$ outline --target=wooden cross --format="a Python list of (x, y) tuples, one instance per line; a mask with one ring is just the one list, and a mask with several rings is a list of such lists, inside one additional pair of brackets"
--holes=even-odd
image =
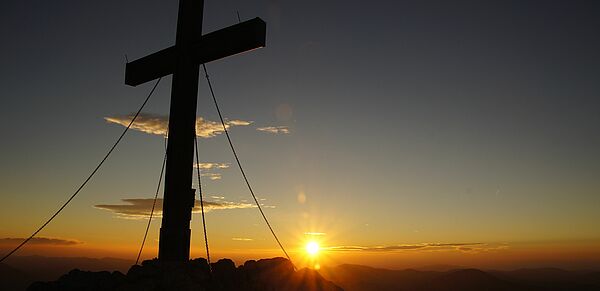
[(266, 34), (266, 23), (258, 17), (202, 36), (203, 0), (180, 0), (175, 45), (126, 64), (125, 84), (135, 86), (173, 73), (172, 81), (164, 196), (162, 224), (160, 229), (159, 252), (159, 261), (188, 261), (190, 249), (190, 226), (191, 214), (195, 199), (195, 190), (191, 188), (192, 184), (194, 141), (195, 137), (197, 93), (198, 88), (199, 66), (204, 63), (265, 46)]

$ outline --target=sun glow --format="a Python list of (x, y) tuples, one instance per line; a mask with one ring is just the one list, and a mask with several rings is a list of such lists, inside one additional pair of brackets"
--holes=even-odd
[(307, 253), (311, 256), (316, 256), (318, 253), (320, 249), (320, 247), (318, 243), (314, 241), (311, 241), (307, 243), (305, 247)]

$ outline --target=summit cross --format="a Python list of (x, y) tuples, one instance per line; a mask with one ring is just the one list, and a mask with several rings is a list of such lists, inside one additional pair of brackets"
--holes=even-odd
[(158, 258), (162, 261), (188, 261), (190, 250), (190, 221), (195, 199), (195, 191), (192, 187), (193, 159), (196, 119), (197, 92), (200, 65), (212, 61), (265, 46), (266, 36), (266, 23), (258, 17), (202, 36), (203, 0), (179, 0), (176, 40), (175, 45), (126, 64), (125, 84), (135, 86), (167, 75), (172, 74), (171, 100), (169, 117), (167, 155), (162, 222), (160, 233)]

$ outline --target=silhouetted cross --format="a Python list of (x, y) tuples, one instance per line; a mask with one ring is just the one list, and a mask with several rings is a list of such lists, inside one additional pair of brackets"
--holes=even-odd
[(191, 188), (193, 168), (193, 155), (196, 119), (196, 109), (199, 69), (201, 64), (264, 46), (266, 37), (266, 23), (258, 17), (202, 36), (203, 0), (180, 0), (175, 45), (127, 64), (126, 68), (125, 81), (127, 85), (135, 86), (169, 74), (173, 74), (172, 81), (167, 153), (167, 158), (162, 221), (159, 244), (159, 259), (165, 261), (189, 261), (191, 212), (195, 202), (195, 190)]

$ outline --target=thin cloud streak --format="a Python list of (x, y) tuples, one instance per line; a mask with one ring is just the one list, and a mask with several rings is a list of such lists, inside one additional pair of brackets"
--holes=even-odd
[(206, 177), (211, 180), (220, 180), (222, 179), (222, 175), (219, 173), (201, 173), (202, 178), (203, 177)]
[(232, 238), (232, 240), (237, 241), (252, 241), (255, 239), (249, 238), (243, 238), (236, 237)]
[[(79, 241), (64, 239), (56, 238), (38, 237), (34, 237), (28, 241), (28, 244), (33, 245), (59, 246), (69, 246), (81, 244), (83, 243)], [(0, 238), (0, 245), (14, 245), (22, 243), (26, 238)]]
[(305, 232), (304, 235), (311, 236), (324, 236), (327, 234), (323, 232)]
[(205, 170), (216, 169), (225, 169), (230, 167), (230, 164), (228, 163), (222, 163), (204, 162), (206, 163), (194, 164), (195, 169), (196, 168), (205, 169)]
[(260, 131), (275, 134), (289, 134), (290, 132), (289, 128), (286, 126), (269, 126), (265, 127), (259, 127), (255, 129), (258, 131)]
[(482, 243), (423, 243), (421, 244), (407, 244), (384, 246), (332, 246), (323, 248), (332, 251), (347, 251), (351, 252), (355, 251), (376, 252), (390, 252), (413, 251), (430, 251), (453, 250), (465, 252), (476, 252), (498, 250), (507, 248), (507, 245), (494, 245)]
[[(166, 135), (168, 127), (168, 116), (146, 113), (140, 113), (133, 124), (132, 123), (131, 129), (154, 135)], [(202, 117), (198, 117), (196, 120), (196, 135), (203, 138), (209, 138), (223, 133), (224, 131), (221, 122), (206, 120)], [(109, 116), (104, 118), (107, 122), (127, 126), (131, 121), (134, 115), (135, 114), (129, 114), (127, 115), (123, 115)], [(251, 121), (237, 120), (226, 120), (225, 125), (228, 130), (234, 126), (247, 126), (253, 123)]]
[[(104, 204), (94, 205), (95, 208), (110, 211), (122, 218), (129, 218), (138, 219), (147, 218), (152, 210), (153, 198), (131, 198), (129, 199), (122, 199), (123, 204)], [(206, 213), (215, 210), (221, 210), (238, 209), (253, 208), (257, 206), (247, 203), (243, 203), (223, 201), (204, 201), (204, 209)], [(154, 212), (154, 216), (158, 217), (162, 216), (162, 212), (163, 198), (156, 199), (156, 204)], [(200, 201), (196, 199), (194, 208), (192, 210), (193, 213), (201, 213), (200, 205)]]
[(203, 170), (201, 174), (202, 177), (207, 177), (208, 179), (213, 181), (222, 179), (222, 174), (213, 172), (214, 171), (216, 171), (229, 168), (231, 164), (227, 163), (223, 163), (205, 162), (206, 163), (194, 164), (194, 168), (199, 168)]

